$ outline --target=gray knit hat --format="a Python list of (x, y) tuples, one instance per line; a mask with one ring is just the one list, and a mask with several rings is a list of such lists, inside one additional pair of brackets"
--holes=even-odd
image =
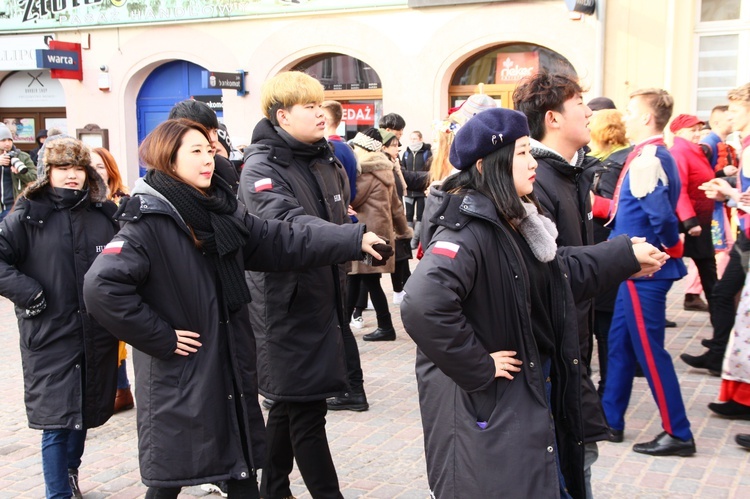
[(0, 123), (0, 140), (11, 139), (13, 138), (10, 129), (4, 123)]

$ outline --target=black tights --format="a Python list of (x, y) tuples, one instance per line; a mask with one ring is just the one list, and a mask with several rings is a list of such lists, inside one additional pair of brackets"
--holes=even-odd
[(353, 313), (356, 306), (361, 287), (364, 287), (369, 293), (377, 315), (378, 328), (389, 329), (393, 328), (388, 302), (384, 292), (380, 284), (381, 274), (377, 273), (375, 274), (358, 274), (350, 276), (349, 285), (350, 287), (347, 294), (347, 318), (351, 319)]

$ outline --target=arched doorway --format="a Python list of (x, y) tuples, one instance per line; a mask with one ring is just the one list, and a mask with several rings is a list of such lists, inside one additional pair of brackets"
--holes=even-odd
[[(158, 125), (167, 119), (170, 111), (174, 104), (180, 101), (191, 98), (205, 102), (214, 110), (221, 121), (223, 114), (222, 91), (218, 89), (203, 88), (202, 84), (201, 73), (205, 68), (187, 61), (175, 60), (164, 64), (154, 69), (144, 82), (139, 92), (136, 100), (138, 135), (138, 144)], [(145, 172), (142, 166), (140, 172), (141, 177)]]
[(343, 54), (331, 53), (325, 53), (307, 59), (295, 65), (292, 70), (301, 71), (319, 80), (324, 86), (326, 99), (339, 101), (344, 108), (344, 114), (338, 135), (350, 139), (359, 131), (376, 126), (382, 114), (382, 86), (380, 78), (373, 68), (363, 61)]
[(453, 75), (449, 89), (449, 107), (454, 107), (460, 104), (476, 91), (476, 85), (483, 83), (485, 93), (495, 98), (499, 105), (506, 108), (513, 108), (512, 94), (521, 79), (542, 69), (552, 72), (561, 72), (577, 76), (575, 69), (565, 57), (545, 47), (532, 44), (514, 43), (501, 46), (495, 46), (475, 54), (458, 67)]

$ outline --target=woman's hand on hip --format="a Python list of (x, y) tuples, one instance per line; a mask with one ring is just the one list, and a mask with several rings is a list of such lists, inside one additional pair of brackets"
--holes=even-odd
[(177, 355), (187, 356), (191, 353), (197, 352), (197, 348), (203, 345), (196, 338), (200, 338), (200, 334), (191, 331), (181, 330), (175, 330), (177, 338), (177, 346), (175, 352)]
[(518, 352), (512, 351), (497, 351), (490, 354), (494, 361), (496, 370), (495, 377), (503, 377), (510, 380), (514, 379), (510, 372), (520, 372), (521, 370), (522, 361), (515, 358)]

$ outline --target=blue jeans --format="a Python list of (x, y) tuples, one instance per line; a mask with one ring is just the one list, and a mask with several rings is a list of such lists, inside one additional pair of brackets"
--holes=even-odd
[(120, 389), (124, 390), (130, 388), (130, 383), (127, 374), (126, 363), (126, 359), (123, 359), (120, 364), (118, 368), (117, 387), (118, 391)]
[(73, 495), (69, 484), (68, 469), (77, 470), (81, 463), (81, 457), (84, 451), (86, 430), (76, 430), (60, 429), (58, 430), (44, 430), (42, 436), (42, 463), (45, 482), (47, 499), (68, 499)]

